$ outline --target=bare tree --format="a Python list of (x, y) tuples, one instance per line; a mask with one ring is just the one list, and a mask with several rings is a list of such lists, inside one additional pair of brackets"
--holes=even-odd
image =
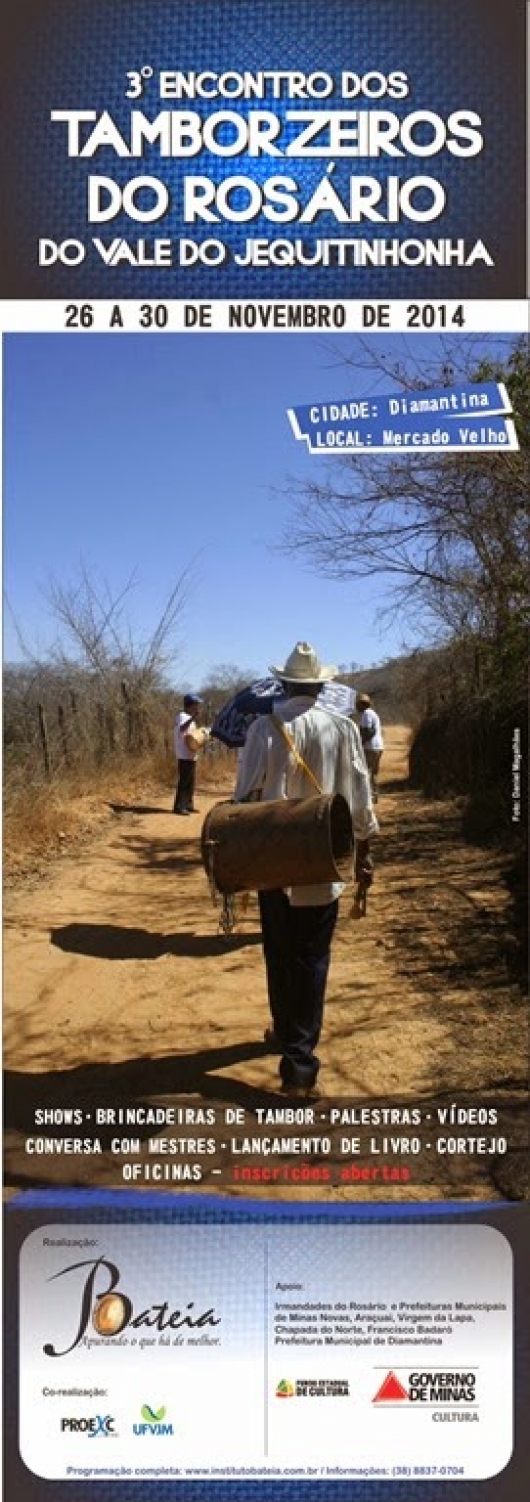
[(77, 580), (66, 584), (51, 578), (45, 595), (61, 631), (55, 644), (43, 660), (34, 654), (14, 621), (23, 662), (5, 671), (5, 744), (12, 762), (37, 764), (41, 760), (39, 746), (46, 728), (46, 773), (60, 774), (65, 765), (99, 762), (122, 752), (152, 751), (166, 730), (170, 712), (166, 668), (177, 652), (176, 632), (181, 628), (193, 580), (193, 565), (183, 571), (170, 592), (154, 629), (142, 643), (128, 615), (134, 575), (116, 591), (93, 575), (82, 563)]
[[(53, 578), (48, 583), (47, 598), (66, 642), (71, 644), (74, 657), (85, 669), (95, 674), (102, 682), (115, 681), (117, 673), (125, 675), (139, 688), (159, 687), (170, 655), (173, 651), (176, 627), (181, 625), (192, 583), (192, 566), (182, 571), (166, 600), (157, 623), (144, 645), (138, 641), (125, 609), (135, 582), (135, 574), (131, 575), (120, 590), (113, 592), (106, 581), (99, 583), (82, 562), (78, 580), (66, 585)], [(54, 652), (55, 661), (71, 657), (64, 647), (57, 645)]]
[(241, 668), (232, 663), (221, 663), (210, 667), (202, 689), (211, 693), (220, 692), (227, 698), (233, 696), (240, 690), (256, 681), (260, 676), (256, 669), (250, 668)]
[(135, 581), (133, 574), (119, 591), (113, 591), (106, 581), (99, 583), (82, 563), (79, 577), (74, 583), (65, 585), (52, 578), (46, 596), (61, 630), (61, 641), (53, 652), (54, 664), (68, 674), (75, 663), (85, 675), (84, 690), (91, 688), (98, 726), (99, 744), (115, 748), (115, 708), (119, 702), (124, 728), (122, 739), (130, 752), (153, 746), (151, 724), (158, 716), (160, 695), (167, 686), (165, 675), (169, 659), (175, 656), (175, 633), (181, 625), (192, 585), (193, 565), (183, 570), (169, 594), (154, 629), (143, 644), (132, 626), (127, 608)]
[(397, 365), (377, 345), (361, 340), (347, 362), (370, 373), (374, 387), (390, 377), (405, 389), (446, 384), (456, 377), (505, 380), (513, 401), (520, 442), (520, 452), (438, 455), (401, 451), (397, 457), (348, 457), (333, 464), (331, 479), (296, 482), (291, 489), (296, 505), (281, 546), (320, 572), (340, 580), (381, 575), (387, 577), (391, 602), (434, 630), (441, 627), (443, 634), (479, 633), (491, 642), (499, 639), (513, 621), (524, 624), (529, 615), (528, 568), (530, 541), (527, 499), (530, 399), (530, 361), (526, 344), (518, 340), (500, 360), (487, 359), (475, 340), (463, 355), (461, 342), (440, 346), (441, 363), (434, 367), (431, 359), (422, 364), (415, 350)]

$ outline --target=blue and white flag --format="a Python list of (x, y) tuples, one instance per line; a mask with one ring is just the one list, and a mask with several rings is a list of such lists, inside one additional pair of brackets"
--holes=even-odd
[[(286, 697), (282, 682), (273, 678), (256, 681), (253, 685), (240, 690), (218, 713), (211, 728), (211, 734), (230, 748), (239, 748), (244, 745), (248, 729), (256, 715), (271, 713), (278, 701)], [(356, 703), (356, 691), (347, 685), (329, 680), (321, 688), (316, 703), (331, 713), (349, 715), (354, 712)]]

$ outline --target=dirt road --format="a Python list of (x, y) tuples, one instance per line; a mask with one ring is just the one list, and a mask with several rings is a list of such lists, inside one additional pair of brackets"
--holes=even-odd
[[(277, 1059), (266, 1055), (261, 1038), (268, 1019), (255, 896), (228, 942), (217, 932), (219, 911), (214, 909), (198, 854), (202, 816), (225, 788), (198, 793), (199, 813), (184, 820), (173, 817), (168, 789), (148, 790), (142, 803), (115, 806), (94, 840), (51, 864), (44, 878), (20, 884), (6, 899), (5, 1028), (7, 1182), (16, 1188), (34, 1185), (120, 1187), (316, 1199), (492, 1199), (521, 1197), (523, 1173), (525, 1014), (519, 989), (511, 973), (512, 943), (510, 904), (499, 855), (463, 843), (457, 807), (447, 803), (428, 803), (405, 786), (407, 730), (393, 727), (383, 761), (376, 879), (365, 920), (351, 920), (351, 892), (344, 895), (334, 947), (320, 1057), (323, 1098), (303, 1125), (259, 1120), (257, 1113), (286, 1107), (277, 1092)], [(321, 1147), (272, 1156), (250, 1140), (270, 1135), (319, 1137)], [(178, 1109), (175, 1125), (115, 1121), (107, 1114), (120, 1108)], [(64, 1144), (80, 1138), (102, 1151), (67, 1151)], [(152, 1138), (185, 1142), (183, 1148), (147, 1148)], [(304, 1162), (309, 1176), (288, 1180), (284, 1175)], [(200, 1179), (169, 1178), (187, 1165)], [(63, 1113), (78, 1110), (81, 1121), (70, 1125)], [(251, 1167), (262, 1176), (249, 1182), (240, 1175)], [(439, 1145), (461, 1139), (460, 1151)], [(275, 1166), (277, 1181), (262, 1177)]]

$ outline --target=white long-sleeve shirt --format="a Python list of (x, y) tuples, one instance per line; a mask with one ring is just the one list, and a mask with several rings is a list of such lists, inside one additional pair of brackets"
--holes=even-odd
[[(357, 840), (367, 840), (379, 830), (373, 809), (369, 777), (357, 726), (348, 718), (322, 709), (303, 693), (278, 703), (275, 713), (285, 724), (298, 753), (310, 767), (323, 793), (341, 793), (346, 799), (352, 812), (354, 833)], [(250, 728), (240, 757), (234, 796), (237, 802), (243, 800), (254, 790), (261, 789), (263, 800), (314, 796), (316, 790), (302, 768), (297, 765), (281, 733), (274, 725), (269, 715), (258, 716)], [(338, 898), (345, 884), (337, 882), (290, 888), (288, 895), (294, 906), (322, 905)]]
[(361, 731), (364, 729), (370, 730), (371, 734), (366, 740), (366, 745), (367, 749), (382, 751), (384, 748), (384, 743), (380, 718), (374, 710), (367, 708), (361, 715), (359, 723)]

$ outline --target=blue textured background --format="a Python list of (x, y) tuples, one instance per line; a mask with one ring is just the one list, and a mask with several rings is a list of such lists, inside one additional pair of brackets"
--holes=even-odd
[[(524, 0), (351, 0), (111, 0), (18, 0), (4, 9), (8, 32), (4, 48), (4, 136), (8, 160), (4, 191), (2, 295), (10, 297), (226, 297), (323, 298), (464, 296), (468, 297), (524, 297), (525, 94)], [(401, 114), (427, 107), (444, 117), (456, 107), (476, 110), (482, 118), (486, 145), (477, 157), (459, 160), (445, 151), (430, 158), (339, 159), (333, 181), (343, 193), (350, 173), (437, 177), (443, 181), (449, 202), (441, 219), (426, 224), (337, 225), (329, 215), (320, 215), (313, 226), (277, 225), (261, 218), (246, 225), (178, 226), (175, 213), (148, 226), (139, 225), (122, 215), (107, 224), (87, 226), (86, 176), (103, 173), (123, 182), (140, 172), (162, 177), (174, 190), (187, 172), (226, 177), (235, 172), (265, 177), (279, 170), (298, 179), (304, 199), (326, 171), (327, 159), (221, 158), (204, 155), (183, 160), (161, 159), (150, 150), (142, 162), (118, 158), (106, 147), (87, 160), (67, 159), (65, 126), (49, 121), (52, 108), (107, 108), (126, 133), (132, 101), (125, 99), (127, 71), (147, 65), (154, 69), (279, 70), (323, 71), (340, 78), (341, 70), (406, 70), (411, 83), (410, 97), (398, 102), (386, 97), (375, 104)], [(276, 238), (385, 238), (465, 237), (468, 246), (482, 237), (497, 263), (493, 270), (478, 262), (473, 268), (243, 269), (231, 263), (219, 268), (167, 269), (106, 268), (92, 247), (79, 269), (37, 267), (38, 236), (112, 239), (123, 234), (125, 238), (219, 237), (240, 251), (248, 235)], [(161, 102), (154, 79), (136, 106), (152, 117), (163, 109), (284, 109), (274, 101)], [(369, 108), (362, 98), (346, 103), (338, 91), (322, 107)]]
[[(530, 1222), (528, 1205), (483, 1204), (329, 1206), (252, 1203), (202, 1196), (158, 1195), (84, 1191), (57, 1192), (37, 1191), (16, 1196), (7, 1207), (5, 1229), (6, 1287), (10, 1289), (5, 1326), (6, 1377), (5, 1394), (6, 1474), (5, 1502), (249, 1502), (526, 1502), (530, 1455), (526, 1394), (529, 1368), (530, 1290), (527, 1273)], [(514, 1255), (515, 1283), (515, 1450), (513, 1460), (501, 1475), (484, 1481), (435, 1482), (341, 1481), (227, 1481), (210, 1478), (208, 1482), (166, 1481), (83, 1482), (74, 1487), (74, 1483), (44, 1480), (31, 1475), (21, 1463), (17, 1448), (18, 1321), (17, 1316), (18, 1260), (20, 1246), (30, 1232), (46, 1224), (144, 1223), (166, 1225), (177, 1222), (211, 1225), (214, 1236), (216, 1225), (234, 1222), (250, 1224), (263, 1223), (263, 1219), (284, 1223), (295, 1221), (302, 1236), (304, 1225), (319, 1222), (427, 1223), (484, 1224), (497, 1228), (510, 1242)]]

